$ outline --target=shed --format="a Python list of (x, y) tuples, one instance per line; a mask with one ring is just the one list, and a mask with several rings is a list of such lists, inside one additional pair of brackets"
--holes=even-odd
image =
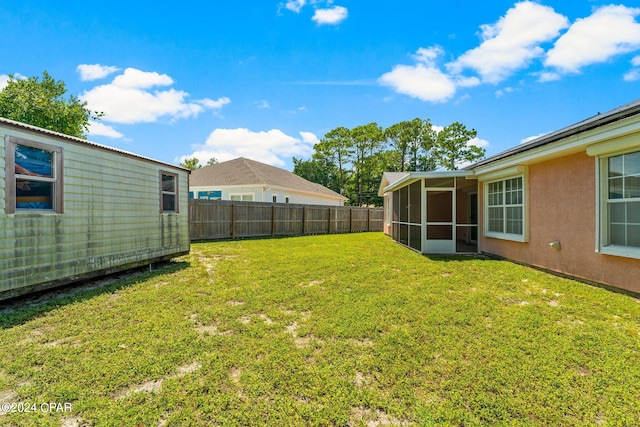
[(343, 206), (347, 198), (319, 184), (311, 182), (286, 170), (256, 161), (241, 157), (236, 159), (208, 166), (192, 171), (190, 182), (190, 197), (196, 199), (248, 201)]
[(0, 117), (0, 300), (160, 261), (188, 253), (189, 249), (188, 210), (188, 170), (128, 152), (6, 119)]

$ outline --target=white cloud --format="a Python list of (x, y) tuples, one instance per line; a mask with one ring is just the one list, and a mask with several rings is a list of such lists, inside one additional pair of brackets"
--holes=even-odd
[(468, 68), (477, 72), (481, 77), (483, 82), (492, 83), (497, 83), (509, 77), (516, 71), (525, 67), (535, 58), (542, 56), (544, 52), (539, 44), (553, 39), (559, 35), (560, 31), (568, 26), (567, 18), (555, 12), (552, 8), (529, 1), (516, 3), (496, 24), (481, 25), (481, 34), (483, 41), (479, 46), (466, 52), (455, 61), (446, 65), (451, 73), (458, 74)]
[(205, 98), (200, 100), (196, 100), (195, 103), (199, 104), (208, 109), (219, 109), (228, 104), (231, 102), (230, 98), (226, 97), (222, 97), (217, 100), (212, 100), (208, 98)]
[(124, 135), (116, 130), (112, 127), (99, 122), (89, 122), (89, 127), (88, 134), (96, 136), (104, 136), (117, 139), (125, 137)]
[(292, 0), (285, 3), (285, 8), (293, 12), (298, 13), (299, 13), (301, 9), (305, 6), (306, 2), (306, 0)]
[(9, 80), (9, 76), (4, 74), (0, 75), (0, 90), (3, 90), (7, 85)]
[(257, 107), (259, 109), (269, 109), (270, 107), (268, 101), (264, 100), (258, 100), (260, 101), (255, 101), (254, 103)]
[(311, 132), (302, 132), (301, 130), (300, 134), (303, 142), (314, 145), (320, 142), (319, 138), (314, 134)]
[(545, 82), (556, 81), (560, 79), (561, 79), (561, 75), (555, 72), (543, 71), (538, 74), (540, 83), (541, 82)]
[(344, 7), (340, 6), (335, 6), (325, 9), (317, 9), (314, 14), (312, 18), (318, 25), (336, 25), (340, 23), (345, 20), (348, 16), (348, 9)]
[(511, 87), (506, 87), (506, 88), (498, 90), (495, 92), (495, 96), (499, 98), (505, 95), (506, 94), (511, 93), (515, 91), (515, 89)]
[(639, 56), (635, 56), (631, 61), (631, 64), (636, 67), (640, 66), (640, 54)]
[[(7, 85), (9, 81), (9, 75), (4, 74), (0, 74), (0, 91), (4, 89)], [(27, 79), (27, 77), (22, 75), (19, 73), (14, 73), (13, 76), (14, 80), (23, 80)]]
[(208, 109), (218, 110), (230, 102), (229, 98), (224, 97), (214, 100), (207, 98), (188, 102), (189, 93), (171, 88), (166, 90), (149, 90), (157, 86), (168, 86), (173, 84), (173, 79), (167, 75), (154, 72), (147, 72), (131, 68), (127, 68), (123, 73), (115, 77), (111, 83), (95, 87), (83, 93), (80, 98), (88, 103), (88, 109), (104, 112), (103, 122), (128, 123), (154, 122), (163, 117), (173, 120), (195, 116)]
[(426, 48), (423, 47), (419, 48), (416, 54), (412, 55), (414, 59), (418, 62), (434, 68), (437, 58), (444, 54), (444, 50), (439, 46), (433, 46)]
[(143, 89), (150, 88), (154, 86), (169, 86), (173, 84), (173, 79), (169, 76), (165, 74), (160, 74), (156, 72), (147, 72), (132, 68), (126, 68), (124, 73), (115, 77), (112, 83), (115, 86), (123, 88), (128, 88)]
[(193, 153), (180, 157), (177, 161), (182, 161), (187, 158), (197, 157), (203, 165), (213, 156), (219, 161), (225, 161), (243, 157), (280, 167), (286, 164), (283, 159), (289, 159), (294, 156), (307, 157), (313, 153), (313, 144), (318, 138), (310, 132), (300, 132), (302, 139), (290, 136), (277, 129), (255, 132), (245, 128), (236, 129), (215, 129), (209, 136), (205, 144), (196, 147)]
[(640, 80), (640, 69), (633, 69), (628, 72), (624, 74), (623, 79), (628, 82), (632, 82)]
[(485, 148), (489, 146), (491, 144), (487, 140), (476, 137), (467, 142), (466, 146), (476, 146), (481, 148)]
[(527, 137), (522, 139), (519, 143), (520, 144), (525, 144), (539, 138), (548, 134), (548, 132), (547, 132)]
[(595, 63), (605, 62), (614, 56), (640, 49), (640, 24), (635, 21), (634, 17), (640, 14), (640, 8), (631, 8), (621, 5), (609, 5), (596, 9), (592, 15), (586, 18), (577, 20), (564, 35), (559, 38), (552, 49), (548, 53), (544, 64), (549, 67), (553, 67), (564, 73), (578, 73), (582, 67)]
[(416, 65), (396, 65), (393, 70), (382, 75), (378, 80), (380, 84), (391, 87), (397, 93), (403, 94), (426, 101), (435, 102), (441, 102), (449, 99), (456, 93), (456, 86), (452, 78), (444, 73), (434, 65), (437, 57), (443, 53), (442, 49), (438, 47), (433, 47), (429, 48), (420, 48), (414, 58), (419, 61)]
[(77, 70), (80, 74), (81, 81), (88, 81), (95, 80), (103, 78), (120, 70), (120, 68), (113, 66), (106, 66), (99, 64), (81, 64), (77, 66)]

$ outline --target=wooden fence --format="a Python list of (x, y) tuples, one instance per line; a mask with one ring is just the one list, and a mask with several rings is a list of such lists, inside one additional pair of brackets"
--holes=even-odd
[(189, 210), (190, 235), (191, 241), (259, 237), (361, 232), (383, 230), (383, 208), (366, 208), (331, 206), (267, 203), (260, 202), (218, 201), (189, 199)]

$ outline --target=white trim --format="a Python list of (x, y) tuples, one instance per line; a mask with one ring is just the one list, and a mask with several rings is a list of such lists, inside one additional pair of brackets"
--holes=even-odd
[(481, 181), (490, 181), (494, 182), (515, 177), (516, 177), (525, 173), (528, 167), (523, 165), (517, 165), (519, 166), (514, 166), (489, 173), (481, 174), (478, 175), (478, 179)]
[(603, 246), (599, 252), (603, 254), (631, 258), (640, 259), (640, 248), (636, 248), (624, 246), (614, 245), (607, 246)]
[[(640, 248), (631, 246), (615, 245), (608, 244), (609, 240), (609, 210), (608, 208), (610, 203), (624, 203), (628, 201), (639, 202), (640, 198), (619, 199), (615, 199), (615, 202), (609, 202), (609, 168), (609, 159), (613, 157), (621, 156), (625, 154), (640, 152), (640, 147), (616, 151), (616, 148), (620, 148), (619, 144), (605, 145), (600, 148), (602, 153), (608, 152), (611, 154), (599, 156), (596, 160), (596, 178), (597, 176), (596, 189), (596, 251), (603, 254), (631, 258), (640, 259)], [(603, 149), (606, 147), (614, 149), (610, 152)]]
[[(496, 179), (489, 181), (483, 181), (483, 217), (482, 232), (484, 237), (501, 239), (519, 242), (528, 242), (528, 227), (529, 223), (528, 212), (529, 201), (528, 192), (528, 171), (526, 167), (523, 172), (513, 175), (502, 176), (502, 173), (500, 179)], [(522, 178), (522, 234), (517, 234), (502, 232), (489, 231), (489, 193), (488, 188), (490, 184), (498, 182), (504, 182), (509, 179)], [(506, 220), (506, 215), (503, 220)], [(503, 205), (503, 207), (508, 205)]]
[(609, 157), (623, 154), (631, 152), (635, 152), (640, 150), (640, 135), (636, 133), (620, 137), (604, 142), (589, 146), (585, 149), (588, 156), (605, 156)]
[(601, 158), (597, 158), (595, 162), (595, 174), (596, 178), (595, 187), (595, 233), (595, 253), (601, 252), (600, 248), (602, 235), (601, 234), (602, 232), (601, 219), (603, 216), (601, 212), (603, 208), (601, 201), (602, 193), (603, 195), (601, 188), (603, 180), (601, 164), (602, 160)]
[[(233, 200), (232, 197), (236, 196), (240, 196), (240, 200), (235, 200), (238, 201), (254, 201), (255, 199), (255, 193), (253, 192), (238, 192), (234, 193), (229, 193), (229, 200)], [(244, 196), (250, 196), (253, 198), (250, 200), (242, 200)]]
[(403, 187), (412, 183), (418, 180), (433, 178), (454, 177), (461, 177), (469, 179), (475, 179), (475, 175), (473, 171), (469, 170), (455, 170), (453, 171), (440, 171), (418, 172), (411, 172), (401, 179), (392, 183), (383, 189), (384, 192), (394, 191), (397, 188)]
[[(553, 142), (521, 152), (517, 152), (506, 157), (485, 164), (468, 166), (478, 175), (487, 174), (502, 169), (523, 164), (535, 164), (546, 160), (584, 151), (591, 145), (596, 144), (613, 139), (619, 139), (629, 134), (632, 139), (634, 133), (637, 138), (640, 116), (634, 114), (634, 116), (622, 119), (614, 123), (605, 124), (593, 129), (578, 133), (569, 136)], [(591, 153), (597, 148), (593, 147)]]

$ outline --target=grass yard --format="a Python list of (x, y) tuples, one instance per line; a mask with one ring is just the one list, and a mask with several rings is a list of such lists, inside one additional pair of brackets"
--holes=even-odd
[[(67, 426), (174, 426), (245, 425), (292, 426), (297, 425), (378, 426), (387, 425), (640, 426), (640, 302), (636, 299), (502, 261), (470, 258), (428, 258), (402, 248), (380, 233), (193, 244), (191, 253), (159, 271), (0, 315), (0, 402), (25, 404), (36, 412), (0, 414), (0, 425)], [(43, 402), (59, 403), (58, 412), (40, 407)]]

